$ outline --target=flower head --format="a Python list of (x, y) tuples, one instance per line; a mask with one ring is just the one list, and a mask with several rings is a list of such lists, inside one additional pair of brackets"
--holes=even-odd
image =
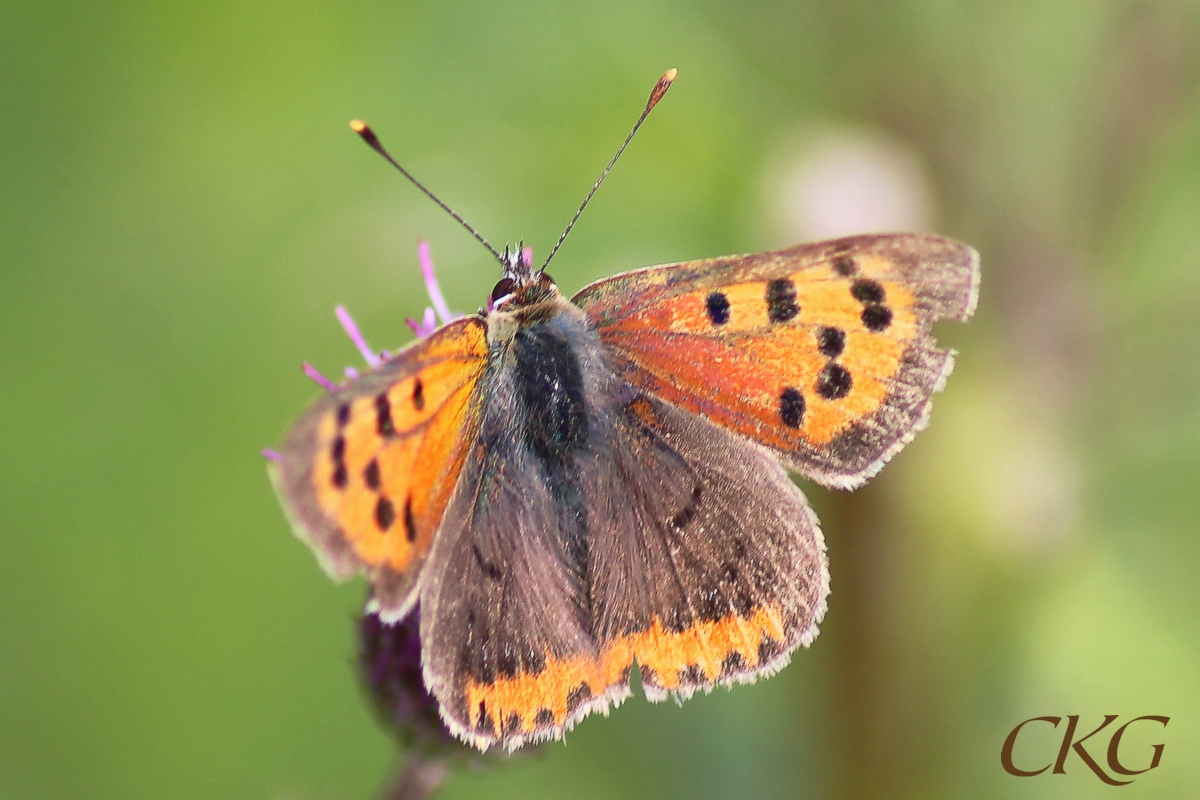
[(365, 612), (359, 624), (360, 655), (359, 664), (364, 687), (383, 724), (395, 734), (404, 747), (424, 752), (443, 751), (448, 755), (465, 755), (473, 750), (453, 737), (440, 719), (437, 702), (423, 683), (419, 626), (419, 606), (401, 621), (391, 624), (383, 622), (376, 613)]

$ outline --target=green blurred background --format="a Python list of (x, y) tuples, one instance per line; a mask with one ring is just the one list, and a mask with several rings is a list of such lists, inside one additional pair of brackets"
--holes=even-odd
[[(1110, 791), (1073, 755), (1064, 774), (1015, 779), (1000, 769), (999, 747), (1014, 724), (1031, 716), (1080, 714), (1088, 731), (1106, 714), (1171, 716), (1167, 731), (1130, 729), (1128, 763), (1145, 765), (1152, 742), (1167, 743), (1161, 766), (1120, 791), (1127, 797), (1200, 797), (1200, 7), (1182, 0), (655, 2), (291, 3), (2, 3), (0, 13), (0, 371), (5, 423), (0, 427), (0, 798), (371, 798), (396, 765), (396, 749), (361, 700), (351, 664), (362, 584), (333, 587), (285, 526), (258, 454), (318, 392), (298, 370), (306, 358), (330, 375), (359, 359), (330, 312), (344, 302), (378, 348), (411, 340), (403, 321), (424, 307), (414, 243), (428, 237), (452, 307), (476, 309), (498, 275), (487, 253), (350, 134), (348, 119), (367, 118), (397, 156), (496, 243), (523, 238), (543, 256), (668, 66), (680, 76), (557, 258), (553, 272), (566, 291), (631, 266), (758, 250), (852, 230), (907, 227), (935, 230), (971, 242), (983, 253), (984, 287), (976, 319), (938, 330), (962, 355), (928, 429), (865, 490), (844, 496), (809, 487), (828, 538), (834, 591), (822, 635), (777, 678), (673, 705), (633, 699), (607, 719), (590, 719), (538, 757), (448, 779), (444, 798), (825, 798), (1094, 797)], [(1054, 758), (1060, 736), (1031, 731), (1016, 753), (1031, 768)]]

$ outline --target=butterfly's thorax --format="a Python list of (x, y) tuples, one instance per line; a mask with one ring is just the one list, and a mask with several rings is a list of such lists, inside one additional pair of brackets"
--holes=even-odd
[[(605, 357), (603, 344), (583, 311), (559, 293), (552, 283), (534, 303), (514, 303), (492, 310), (486, 317), (489, 363), (484, 382), (497, 381), (496, 390), (503, 381), (496, 374), (508, 370), (515, 371), (516, 388), (521, 399), (528, 403), (528, 411), (545, 425), (567, 424), (567, 419), (585, 418), (592, 413), (604, 413), (609, 406), (617, 380)], [(569, 433), (565, 428), (560, 432), (565, 436)]]

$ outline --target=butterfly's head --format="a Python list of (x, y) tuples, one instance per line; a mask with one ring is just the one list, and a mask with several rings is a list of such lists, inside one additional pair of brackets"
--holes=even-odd
[(494, 286), (485, 311), (489, 314), (493, 312), (512, 313), (517, 309), (531, 306), (551, 299), (560, 294), (555, 282), (549, 274), (539, 272), (524, 280), (505, 275)]
[(542, 270), (534, 270), (532, 263), (532, 252), (522, 242), (514, 249), (506, 245), (500, 256), (503, 272), (502, 277), (493, 288), (485, 310), (490, 313), (494, 310), (511, 311), (516, 308), (529, 306), (549, 299), (558, 292), (554, 280)]
[(539, 270), (526, 273), (512, 274), (507, 270), (495, 286), (484, 310), (487, 321), (489, 342), (493, 344), (506, 344), (520, 328), (551, 317), (561, 312), (561, 306), (570, 304), (562, 296), (553, 279), (550, 275)]

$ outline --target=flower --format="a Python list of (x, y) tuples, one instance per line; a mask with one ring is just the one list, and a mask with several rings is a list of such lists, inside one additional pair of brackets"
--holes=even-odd
[(364, 688), (383, 725), (393, 732), (403, 747), (422, 756), (440, 755), (449, 756), (475, 754), (475, 750), (453, 737), (440, 718), (437, 701), (424, 685), (422, 671), (418, 605), (400, 622), (388, 624), (377, 613), (365, 612), (359, 623), (359, 666)]

